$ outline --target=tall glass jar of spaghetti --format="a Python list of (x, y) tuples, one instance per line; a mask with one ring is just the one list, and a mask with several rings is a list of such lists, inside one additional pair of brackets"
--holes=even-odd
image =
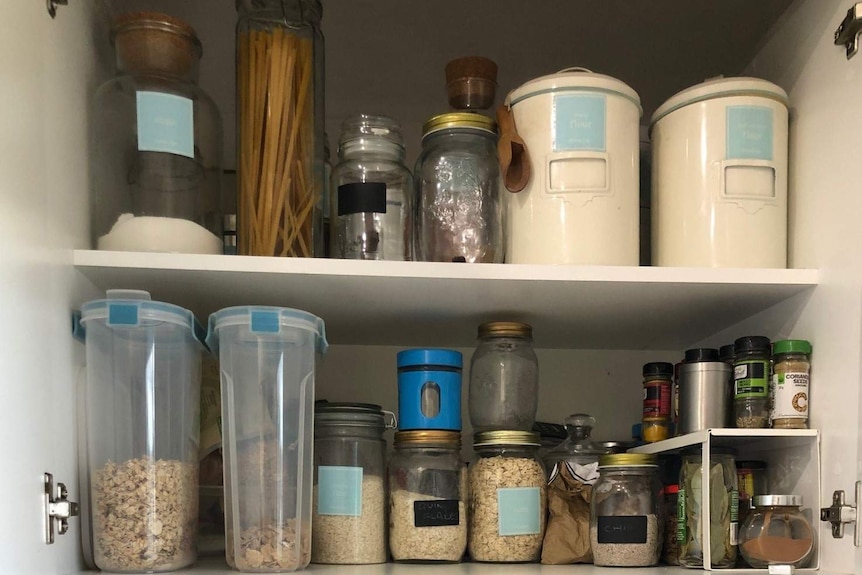
[(322, 10), (320, 0), (236, 0), (239, 19), (237, 27), (238, 223), (238, 252), (244, 255), (310, 257), (323, 254), (322, 201), (324, 183), (323, 78), (324, 39), (320, 29)]

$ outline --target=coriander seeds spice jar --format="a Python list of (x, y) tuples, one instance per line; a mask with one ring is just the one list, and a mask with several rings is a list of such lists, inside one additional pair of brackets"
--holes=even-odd
[(783, 340), (773, 343), (773, 374), (770, 388), (771, 406), (770, 419), (774, 428), (793, 429), (804, 429), (808, 427), (810, 371), (810, 356), (813, 348), (807, 340)]

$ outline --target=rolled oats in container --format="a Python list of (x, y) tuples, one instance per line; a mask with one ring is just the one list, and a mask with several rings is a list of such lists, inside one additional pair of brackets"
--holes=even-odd
[(474, 441), (476, 459), (469, 469), (469, 482), (471, 495), (469, 529), (469, 553), (475, 562), (531, 562), (540, 560), (546, 517), (546, 474), (543, 466), (536, 456), (540, 446), (539, 433), (519, 431), (488, 431), (475, 434)]

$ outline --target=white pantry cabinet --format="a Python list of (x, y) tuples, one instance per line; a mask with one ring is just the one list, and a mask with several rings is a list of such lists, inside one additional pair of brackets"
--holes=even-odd
[[(309, 309), (325, 318), (333, 348), (319, 369), (317, 396), (395, 405), (394, 351), (409, 345), (452, 346), (469, 353), (476, 324), (492, 317), (519, 317), (534, 323), (542, 371), (539, 418), (553, 421), (578, 410), (597, 416), (596, 438), (624, 438), (639, 415), (640, 365), (649, 360), (675, 360), (686, 346), (719, 344), (747, 334), (808, 338), (815, 346), (811, 424), (820, 431), (820, 502), (806, 500), (809, 509), (829, 504), (833, 489), (851, 490), (862, 477), (862, 394), (862, 228), (857, 224), (862, 207), (857, 175), (862, 155), (862, 56), (848, 61), (831, 36), (852, 3), (845, 0), (653, 0), (649, 2), (552, 0), (540, 3), (511, 0), (324, 0), (328, 71), (327, 100), (330, 141), (334, 145), (340, 121), (351, 111), (388, 112), (404, 121), (412, 158), (418, 153), (419, 126), (429, 115), (446, 110), (441, 69), (449, 58), (472, 52), (489, 55), (501, 64), (501, 90), (568, 65), (586, 65), (622, 78), (641, 93), (648, 113), (674, 92), (709, 75), (748, 72), (780, 84), (791, 97), (790, 270), (705, 270), (645, 268), (561, 268), (537, 266), (477, 266), (103, 253), (89, 251), (87, 126), (92, 92), (113, 68), (106, 27), (110, 11), (158, 7), (190, 20), (201, 33), (205, 51), (201, 82), (220, 105), (226, 127), (226, 166), (233, 166), (233, 2), (229, 0), (71, 0), (52, 21), (42, 0), (6, 0), (0, 41), (0, 223), (6, 243), (0, 254), (0, 403), (0, 431), (5, 439), (0, 486), (4, 512), (0, 524), (0, 574), (71, 574), (83, 570), (79, 519), (52, 547), (44, 544), (42, 472), (68, 484), (71, 499), (79, 501), (76, 400), (83, 359), (82, 348), (70, 338), (69, 311), (111, 286), (150, 289), (155, 297), (192, 308), (202, 318), (224, 304), (269, 303)], [(622, 573), (594, 567), (489, 566), (467, 564), (454, 566), (313, 567), (311, 571), (335, 575), (358, 574)], [(821, 523), (819, 560), (822, 574), (862, 573), (862, 552), (853, 546), (853, 528), (837, 541)], [(215, 575), (227, 572), (223, 563), (207, 559), (190, 571)], [(682, 574), (683, 569), (659, 568), (647, 572)]]

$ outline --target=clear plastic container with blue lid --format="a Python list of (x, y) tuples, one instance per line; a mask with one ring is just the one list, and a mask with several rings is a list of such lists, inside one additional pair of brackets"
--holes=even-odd
[(88, 302), (82, 308), (76, 335), (86, 342), (87, 378), (85, 397), (87, 417), (86, 432), (94, 563), (101, 569), (114, 572), (160, 572), (176, 570), (192, 564), (196, 557), (198, 497), (198, 423), (196, 417), (199, 404), (201, 350), (204, 331), (191, 312), (176, 305), (150, 300), (149, 292), (110, 290), (105, 299)]
[(400, 351), (397, 356), (399, 403), (399, 430), (426, 430), (461, 431), (461, 389), (463, 357), (460, 352), (452, 350), (423, 348)]
[(313, 437), (315, 353), (323, 353), (327, 346), (323, 320), (307, 312), (286, 308), (258, 306), (224, 308), (210, 316), (207, 342), (220, 359), (225, 486), (226, 557), (232, 567), (245, 572), (286, 572), (301, 569), (308, 565), (311, 552), (312, 441)]

